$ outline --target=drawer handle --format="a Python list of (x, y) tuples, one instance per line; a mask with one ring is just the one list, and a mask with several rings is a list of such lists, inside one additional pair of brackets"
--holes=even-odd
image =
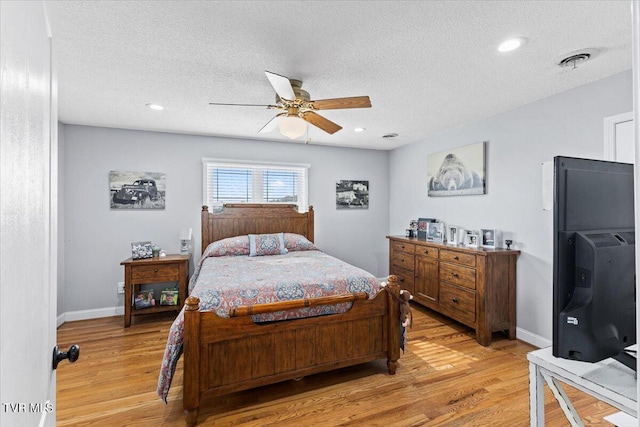
[(459, 277), (457, 273), (452, 273), (452, 276), (458, 278)]
[(403, 245), (401, 245), (401, 249), (404, 249), (406, 247)]
[(458, 303), (458, 299), (455, 297), (453, 297), (452, 300), (452, 302), (457, 303)]
[(459, 260), (459, 257), (458, 256), (454, 256), (453, 259), (455, 260)]
[(424, 252), (426, 254), (430, 253), (429, 252), (429, 251), (425, 249)]
[(158, 271), (158, 270), (156, 267), (154, 270), (154, 273), (157, 273)]
[(400, 282), (404, 282), (406, 280), (404, 278), (400, 278)]
[(399, 260), (404, 263), (405, 260), (403, 259)]

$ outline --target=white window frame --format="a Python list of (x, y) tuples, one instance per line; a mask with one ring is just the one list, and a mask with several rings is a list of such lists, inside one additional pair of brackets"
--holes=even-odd
[(307, 212), (309, 204), (308, 181), (308, 171), (311, 164), (297, 163), (275, 162), (252, 161), (231, 159), (202, 158), (202, 185), (203, 205), (207, 205), (211, 208), (221, 207), (222, 202), (214, 202), (208, 199), (208, 187), (210, 180), (208, 180), (208, 170), (213, 167), (221, 167), (246, 168), (254, 171), (258, 171), (272, 169), (283, 169), (298, 172), (298, 202), (292, 203), (266, 202), (262, 200), (262, 178), (257, 174), (252, 174), (253, 183), (252, 188), (252, 201), (248, 203), (280, 204), (296, 204), (299, 212)]

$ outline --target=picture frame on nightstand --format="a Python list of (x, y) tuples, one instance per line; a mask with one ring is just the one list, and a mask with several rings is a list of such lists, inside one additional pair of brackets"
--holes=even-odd
[(132, 259), (136, 260), (137, 259), (144, 259), (153, 257), (153, 249), (152, 245), (150, 241), (145, 241), (141, 242), (131, 242), (132, 250)]

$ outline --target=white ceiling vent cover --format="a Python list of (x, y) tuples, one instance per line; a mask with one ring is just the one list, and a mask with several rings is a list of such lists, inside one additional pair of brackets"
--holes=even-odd
[(575, 69), (579, 65), (593, 58), (600, 53), (600, 50), (592, 48), (588, 48), (570, 52), (554, 59), (554, 64), (563, 67), (569, 67)]

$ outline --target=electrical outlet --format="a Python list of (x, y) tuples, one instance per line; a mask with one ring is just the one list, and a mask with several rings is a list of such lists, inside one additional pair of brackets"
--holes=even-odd
[(117, 293), (119, 294), (123, 294), (124, 292), (124, 287), (125, 283), (123, 282), (118, 282), (117, 285)]

